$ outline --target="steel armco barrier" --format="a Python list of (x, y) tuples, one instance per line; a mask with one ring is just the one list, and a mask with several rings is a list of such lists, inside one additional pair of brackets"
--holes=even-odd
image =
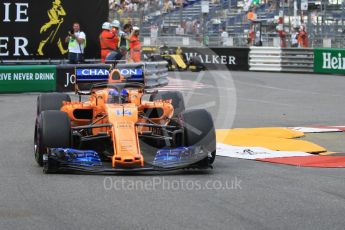
[(313, 72), (313, 60), (314, 56), (313, 49), (303, 48), (286, 48), (264, 47), (251, 47), (249, 54), (249, 71), (266, 71), (289, 72)]
[(167, 65), (169, 64), (165, 61), (160, 61), (158, 62), (152, 62), (132, 63), (125, 63), (117, 64), (117, 68), (128, 68), (135, 67), (139, 65), (144, 65), (145, 86), (147, 88), (161, 87), (167, 85), (168, 83), (168, 70)]

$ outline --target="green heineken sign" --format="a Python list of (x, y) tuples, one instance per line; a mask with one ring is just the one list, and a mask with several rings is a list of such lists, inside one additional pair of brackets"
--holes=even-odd
[(0, 66), (0, 93), (5, 93), (28, 92), (38, 92), (55, 91), (56, 87), (56, 66), (50, 65), (36, 65), (32, 66)]
[(314, 72), (321, 73), (330, 73), (341, 74), (345, 74), (345, 49), (334, 49), (320, 48), (316, 48), (318, 49), (314, 49)]

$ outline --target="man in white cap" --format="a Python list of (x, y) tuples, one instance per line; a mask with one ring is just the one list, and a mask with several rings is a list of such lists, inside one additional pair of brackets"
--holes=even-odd
[(119, 39), (120, 26), (120, 22), (117, 20), (113, 20), (111, 23), (112, 31), (115, 35), (114, 41), (115, 40), (116, 47), (118, 47), (119, 40), (120, 38)]
[(117, 48), (117, 44), (115, 43), (115, 39), (116, 35), (112, 32), (111, 24), (108, 22), (104, 22), (102, 26), (102, 31), (99, 37), (100, 44), (101, 50), (101, 60), (104, 64), (106, 56), (112, 51), (116, 50)]

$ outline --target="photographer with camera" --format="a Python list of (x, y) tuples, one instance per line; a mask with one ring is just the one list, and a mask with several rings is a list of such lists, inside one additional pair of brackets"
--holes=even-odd
[(140, 28), (135, 26), (132, 29), (132, 31), (129, 37), (130, 53), (130, 61), (133, 62), (140, 62), (141, 60), (141, 43), (139, 39)]
[(68, 51), (69, 51), (68, 55), (69, 63), (71, 64), (75, 64), (82, 63), (84, 60), (84, 49), (86, 45), (86, 37), (85, 33), (80, 30), (80, 25), (78, 22), (74, 22), (76, 23), (73, 23), (73, 29), (68, 32), (68, 36), (66, 37), (65, 42), (68, 43)]

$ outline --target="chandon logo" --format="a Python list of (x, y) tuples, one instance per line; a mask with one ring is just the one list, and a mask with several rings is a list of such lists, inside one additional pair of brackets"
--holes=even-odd
[[(77, 76), (108, 76), (109, 74), (109, 70), (105, 69), (78, 69), (77, 72)], [(124, 76), (131, 75), (141, 75), (143, 74), (143, 70), (141, 69), (121, 69), (119, 70), (121, 74), (122, 75), (126, 75)]]
[(83, 76), (102, 76), (109, 75), (109, 71), (106, 69), (80, 69), (82, 70), (77, 70), (77, 75), (80, 76), (80, 75)]

